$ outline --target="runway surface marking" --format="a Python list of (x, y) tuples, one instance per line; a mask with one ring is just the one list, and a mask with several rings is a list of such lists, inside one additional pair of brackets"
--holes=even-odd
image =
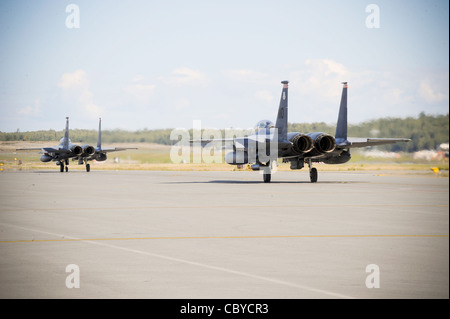
[[(154, 237), (133, 237), (101, 238), (72, 238), (54, 239), (20, 240), (0, 241), (0, 243), (6, 243), (47, 242), (81, 241), (110, 241), (133, 240), (164, 240), (197, 239), (272, 239), (295, 238), (448, 238), (450, 235), (426, 235), (428, 234), (416, 235), (412, 234), (394, 235), (390, 234), (382, 235), (372, 234), (374, 235), (271, 235), (249, 236), (176, 236)], [(22, 228), (22, 227), (6, 224), (1, 224), (3, 225)], [(69, 236), (60, 235), (64, 238)]]
[[(207, 208), (211, 209), (222, 208), (306, 208), (315, 207), (320, 208), (335, 207), (335, 205), (320, 205), (308, 204), (306, 205), (207, 205), (201, 206), (197, 205), (183, 206), (147, 206), (107, 207), (81, 207), (47, 208), (20, 208), (2, 209), (1, 211), (21, 211), (25, 210), (36, 211), (58, 211), (62, 210), (66, 211), (89, 210), (125, 210), (152, 209), (190, 209)], [(421, 204), (359, 204), (344, 204), (339, 207), (366, 207), (370, 208), (377, 207), (449, 207), (449, 204), (431, 204), (429, 205)]]
[[(336, 298), (351, 299), (355, 299), (354, 297), (328, 291), (311, 287), (293, 283), (271, 278), (234, 270), (216, 266), (201, 263), (178, 258), (147, 252), (139, 250), (122, 247), (101, 242), (88, 240), (84, 240), (83, 242), (115, 249), (138, 254), (162, 259), (182, 263), (207, 269), (245, 277), (264, 281), (277, 284), (305, 290), (316, 293), (327, 295)], [(3, 225), (18, 228), (29, 231), (36, 232), (59, 237), (64, 237), (65, 235), (58, 234), (14, 225), (0, 223)], [(78, 238), (66, 236), (73, 240), (81, 240)]]

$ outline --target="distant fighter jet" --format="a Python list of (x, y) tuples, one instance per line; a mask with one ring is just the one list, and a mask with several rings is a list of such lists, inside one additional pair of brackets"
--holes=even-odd
[(71, 160), (78, 160), (78, 165), (86, 164), (86, 171), (89, 172), (90, 170), (90, 166), (87, 162), (91, 160), (104, 161), (108, 158), (106, 153), (110, 152), (121, 151), (131, 149), (138, 149), (136, 148), (113, 147), (106, 148), (102, 148), (101, 135), (101, 118), (99, 118), (99, 127), (98, 134), (97, 147), (93, 148), (93, 147), (88, 145), (85, 147), (90, 147), (95, 151), (91, 152), (85, 152), (75, 157)]
[[(275, 125), (270, 121), (264, 120), (257, 123), (256, 134), (245, 137), (232, 138), (233, 151), (226, 154), (225, 161), (229, 164), (233, 165), (252, 164), (252, 170), (263, 170), (263, 180), (267, 183), (271, 181), (272, 162), (282, 157), (283, 162), (290, 162), (290, 168), (294, 170), (304, 168), (304, 163), (308, 163), (311, 183), (317, 182), (318, 176), (317, 169), (312, 167), (312, 163), (321, 162), (328, 164), (340, 164), (350, 161), (350, 148), (390, 144), (398, 142), (407, 142), (411, 139), (399, 138), (347, 138), (347, 93), (348, 87), (347, 82), (343, 82), (343, 88), (335, 136), (320, 132), (306, 133), (288, 132), (288, 81), (282, 81), (283, 87), (278, 113)], [(212, 142), (218, 140), (201, 140), (201, 145)]]
[(102, 148), (101, 143), (101, 119), (99, 119), (99, 128), (97, 146), (97, 148), (87, 144), (81, 146), (73, 144), (69, 138), (69, 119), (67, 116), (66, 119), (65, 136), (60, 140), (60, 144), (54, 148), (50, 147), (40, 148), (28, 148), (16, 149), (17, 151), (26, 150), (42, 150), (44, 154), (39, 159), (44, 162), (56, 161), (56, 165), (60, 165), (60, 172), (68, 171), (69, 159), (78, 160), (79, 165), (85, 164), (87, 173), (90, 171), (90, 164), (86, 163), (90, 160), (105, 161), (107, 158), (106, 152), (122, 151), (129, 149), (137, 149), (135, 148)]
[(93, 160), (100, 161), (104, 161), (108, 158), (106, 153), (110, 152), (121, 151), (131, 149), (138, 149), (136, 148), (112, 147), (106, 148), (102, 148), (101, 135), (101, 118), (99, 118), (99, 125), (98, 134), (97, 147), (94, 147), (87, 145), (82, 146), (84, 151), (85, 148), (87, 151), (83, 153), (72, 158), (73, 161), (78, 160), (78, 164), (82, 166), (83, 162), (86, 166), (86, 171), (89, 172), (90, 170), (90, 165), (86, 162)]

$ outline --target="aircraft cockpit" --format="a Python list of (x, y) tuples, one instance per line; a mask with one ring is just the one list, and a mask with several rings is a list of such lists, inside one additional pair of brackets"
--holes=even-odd
[(261, 120), (256, 124), (255, 129), (257, 131), (264, 129), (268, 129), (275, 128), (275, 127), (274, 123), (269, 120)]
[[(61, 144), (65, 143), (64, 142), (64, 137), (62, 137), (59, 142)], [(68, 140), (69, 144), (71, 144), (71, 140), (69, 138)]]

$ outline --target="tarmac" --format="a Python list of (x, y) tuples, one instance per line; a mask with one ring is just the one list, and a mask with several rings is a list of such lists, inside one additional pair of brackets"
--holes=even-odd
[(263, 183), (259, 172), (145, 171), (72, 171), (61, 173), (57, 170), (0, 172), (0, 298), (195, 298), (206, 299), (225, 298), (276, 299), (331, 298), (449, 298), (449, 179), (422, 172), (371, 171), (367, 172), (321, 172), (319, 167), (319, 181), (310, 184), (307, 170), (273, 173), (271, 183)]

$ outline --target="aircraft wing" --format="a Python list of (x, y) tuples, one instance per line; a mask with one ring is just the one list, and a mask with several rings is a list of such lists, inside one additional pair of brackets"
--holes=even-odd
[(128, 148), (122, 147), (107, 147), (105, 148), (100, 149), (102, 150), (97, 150), (97, 152), (107, 153), (108, 152), (122, 151), (132, 149), (138, 149), (134, 147), (126, 147)]
[(364, 147), (381, 145), (392, 144), (399, 142), (407, 142), (411, 141), (411, 139), (399, 138), (349, 138), (345, 141), (337, 144), (336, 148), (343, 149)]
[(235, 139), (233, 138), (223, 138), (221, 139), (200, 139), (190, 140), (189, 142), (191, 145), (196, 143), (200, 143), (201, 147), (204, 147), (210, 143), (217, 143), (230, 142), (234, 142)]
[(212, 142), (224, 142), (231, 141), (231, 142), (235, 140), (237, 138), (221, 138), (217, 139), (197, 139), (189, 140), (190, 144), (195, 143), (201, 142), (199, 143), (206, 144)]
[(50, 147), (41, 147), (39, 148), (24, 148), (16, 149), (16, 151), (33, 150), (39, 150), (43, 151), (47, 153), (62, 154), (67, 154), (72, 152), (70, 150), (58, 149)]
[(49, 147), (51, 148), (45, 147), (47, 148), (42, 148), (42, 150), (48, 153), (50, 153), (65, 154), (72, 153), (72, 151), (71, 150), (57, 149), (53, 148)]
[(40, 147), (38, 148), (22, 148), (16, 149), (16, 151), (20, 151), (31, 150), (40, 150), (44, 149)]
[(210, 143), (223, 142), (228, 143), (232, 142), (235, 149), (239, 151), (248, 151), (249, 148), (255, 148), (258, 142), (262, 143), (266, 141), (269, 136), (263, 135), (250, 135), (252, 136), (240, 137), (231, 138), (213, 139), (189, 140), (190, 144), (200, 143), (201, 147), (204, 147)]

